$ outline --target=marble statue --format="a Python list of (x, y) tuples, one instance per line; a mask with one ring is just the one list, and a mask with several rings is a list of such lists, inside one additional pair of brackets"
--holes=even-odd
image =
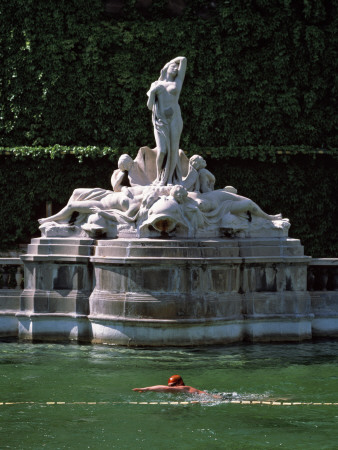
[(178, 157), (180, 137), (183, 127), (183, 122), (180, 107), (178, 102), (186, 71), (187, 61), (185, 57), (177, 57), (170, 61), (162, 68), (159, 79), (151, 84), (151, 86), (147, 94), (149, 98), (147, 104), (148, 108), (152, 111), (152, 118), (157, 151), (156, 161), (157, 175), (153, 183), (163, 185), (173, 185), (181, 182), (182, 178)]
[(118, 161), (118, 167), (113, 173), (111, 179), (112, 190), (97, 188), (86, 188), (75, 189), (65, 207), (50, 217), (39, 219), (41, 234), (47, 237), (77, 236), (104, 237), (151, 237), (172, 236), (193, 238), (198, 237), (240, 236), (245, 237), (276, 237), (287, 236), (290, 223), (280, 215), (268, 215), (253, 201), (237, 194), (237, 190), (231, 186), (215, 190), (215, 177), (206, 167), (206, 162), (201, 155), (193, 155), (189, 160), (179, 145), (183, 124), (178, 100), (181, 91), (187, 64), (186, 57), (176, 57), (163, 67), (159, 79), (152, 84), (148, 92), (148, 108), (152, 110), (156, 148), (141, 147), (135, 159), (127, 154), (121, 155)]

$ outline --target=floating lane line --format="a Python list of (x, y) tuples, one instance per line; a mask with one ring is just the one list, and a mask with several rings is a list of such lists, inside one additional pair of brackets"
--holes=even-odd
[(277, 406), (338, 406), (338, 402), (298, 402), (278, 401), (244, 400), (225, 400), (217, 402), (210, 400), (203, 400), (199, 401), (196, 400), (192, 401), (160, 401), (158, 402), (154, 401), (148, 402), (144, 401), (140, 402), (135, 402), (131, 401), (127, 402), (107, 402), (103, 401), (97, 402), (68, 402), (62, 401), (36, 402), (32, 401), (10, 402), (0, 402), (0, 406), (25, 405), (44, 405), (48, 406), (63, 405), (120, 405), (176, 405), (203, 404), (212, 404), (216, 405), (223, 404), (252, 405)]

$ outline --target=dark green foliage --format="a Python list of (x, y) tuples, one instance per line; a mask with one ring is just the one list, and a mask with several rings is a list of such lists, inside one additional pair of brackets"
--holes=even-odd
[(111, 174), (117, 165), (117, 161), (111, 162), (107, 156), (97, 160), (86, 158), (80, 164), (74, 156), (66, 155), (61, 158), (52, 159), (48, 157), (22, 157), (0, 156), (0, 192), (2, 193), (0, 203), (0, 247), (4, 249), (25, 242), (29, 242), (31, 235), (39, 235), (37, 219), (46, 215), (45, 202), (52, 201), (55, 212), (66, 204), (73, 190), (78, 187), (100, 187), (109, 189)]
[(280, 156), (275, 163), (235, 158), (221, 161), (208, 160), (208, 168), (216, 177), (218, 187), (224, 187), (230, 184), (238, 189), (238, 194), (248, 197), (255, 201), (267, 212), (271, 214), (282, 212), (283, 216), (290, 219), (291, 225), (289, 236), (300, 239), (305, 249), (305, 253), (313, 257), (337, 257), (338, 251), (338, 206), (337, 202), (338, 194), (338, 179), (337, 160), (329, 156), (321, 155), (314, 159), (305, 155), (298, 155), (284, 160)]
[(181, 100), (184, 124), (181, 146), (185, 149), (207, 147), (225, 148), (264, 145), (304, 145), (320, 148), (337, 148), (336, 134), (337, 120), (336, 112), (338, 51), (337, 24), (337, 0), (251, 0), (210, 2), (203, 0), (179, 2), (186, 7), (173, 12), (168, 1), (153, 1), (151, 7), (142, 9), (138, 0), (125, 0), (119, 17), (104, 14), (104, 3), (100, 0), (13, 0), (0, 3), (1, 62), (0, 71), (1, 88), (0, 115), (1, 146), (30, 145), (93, 145), (136, 148), (154, 143), (150, 114), (146, 107), (146, 94), (151, 82), (156, 79), (163, 64), (174, 56), (185, 55), (188, 59), (188, 69)]
[[(275, 162), (239, 157), (231, 157), (224, 159), (207, 158), (209, 170), (215, 174), (218, 188), (228, 185), (236, 186), (239, 194), (248, 197), (257, 202), (266, 212), (274, 214), (280, 212), (292, 222), (290, 236), (301, 240), (305, 247), (306, 254), (315, 257), (336, 257), (338, 253), (338, 238), (337, 223), (338, 219), (337, 194), (338, 178), (337, 159), (329, 155), (319, 155), (315, 156), (299, 154), (291, 156), (285, 155), (275, 155)], [(112, 171), (117, 167), (117, 158), (114, 159), (114, 151), (106, 148), (106, 156), (99, 153), (99, 149), (77, 149), (77, 155), (69, 154), (70, 149), (64, 148), (53, 154), (54, 160), (48, 156), (48, 149), (32, 149), (29, 155), (22, 150), (16, 149), (8, 154), (0, 153), (0, 189), (2, 194), (0, 202), (0, 248), (5, 249), (30, 240), (32, 236), (40, 236), (37, 219), (46, 215), (45, 202), (52, 200), (54, 214), (65, 205), (73, 190), (79, 187), (100, 187), (109, 189)], [(92, 154), (95, 159), (83, 156)]]
[(36, 219), (45, 215), (45, 201), (52, 200), (54, 208), (63, 207), (75, 187), (107, 187), (119, 154), (126, 152), (134, 156), (141, 145), (154, 146), (151, 114), (146, 107), (146, 93), (152, 81), (158, 78), (161, 66), (175, 56), (184, 55), (188, 60), (187, 74), (180, 101), (184, 123), (181, 146), (188, 154), (199, 153), (209, 158), (209, 169), (217, 174), (218, 187), (231, 183), (243, 194), (255, 200), (270, 213), (282, 211), (292, 222), (291, 235), (302, 240), (309, 255), (327, 257), (337, 255), (337, 88), (338, 59), (337, 14), (338, 0), (249, 0), (227, 1), (187, 0), (178, 2), (129, 0), (117, 2), (123, 6), (118, 13), (107, 10), (107, 0), (11, 0), (0, 2), (0, 146), (0, 186), (2, 195), (0, 203), (0, 248), (6, 248), (27, 240), (38, 231)]
[[(282, 157), (282, 161), (286, 161), (292, 156), (301, 154), (314, 156), (323, 154), (332, 156), (334, 159), (338, 159), (338, 152), (336, 148), (332, 148), (324, 150), (302, 145), (296, 146), (283, 146), (279, 147), (261, 145), (257, 146), (233, 147), (204, 147), (192, 146), (184, 152), (189, 156), (197, 153), (205, 157), (210, 157), (214, 159), (220, 159), (238, 157), (244, 159), (256, 159), (260, 161), (269, 161), (276, 162), (277, 158)], [(63, 158), (67, 155), (74, 155), (81, 163), (85, 157), (94, 159), (108, 156), (113, 162), (121, 153), (128, 153), (134, 157), (139, 149), (134, 147), (136, 146), (115, 148), (110, 147), (88, 146), (84, 147), (78, 146), (69, 146), (53, 145), (55, 146), (43, 147), (17, 146), (12, 148), (8, 147), (0, 147), (0, 155), (14, 156), (17, 159), (29, 157), (35, 159), (52, 158)]]

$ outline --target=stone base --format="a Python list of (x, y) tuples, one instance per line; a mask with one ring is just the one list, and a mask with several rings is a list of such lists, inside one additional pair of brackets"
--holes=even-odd
[(65, 340), (135, 346), (172, 346), (222, 344), (244, 341), (297, 341), (312, 338), (313, 306), (306, 285), (307, 266), (311, 258), (304, 256), (299, 240), (286, 238), (218, 239), (102, 239), (97, 241), (83, 238), (41, 238), (32, 240), (26, 256), (21, 256), (25, 266), (25, 286), (15, 318), (18, 337), (24, 340)]
[(17, 337), (18, 333), (18, 319), (16, 318), (16, 314), (20, 309), (20, 295), (21, 293), (19, 289), (0, 289), (0, 337)]
[(0, 337), (3, 338), (16, 338), (18, 335), (18, 320), (16, 317), (15, 313), (11, 312), (6, 313), (2, 312), (1, 311), (0, 318)]
[(313, 291), (310, 292), (311, 304), (311, 308), (314, 314), (314, 319), (312, 325), (313, 337), (338, 337), (338, 291)]
[(18, 335), (20, 340), (49, 341), (66, 341), (87, 342), (91, 342), (91, 331), (90, 324), (87, 319), (87, 316), (75, 315), (56, 314), (50, 315), (51, 314), (17, 313), (18, 325)]
[(105, 320), (92, 319), (92, 342), (108, 344), (113, 342), (118, 345), (137, 346), (194, 346), (227, 344), (244, 341), (253, 342), (289, 342), (311, 339), (311, 320), (305, 318), (301, 320), (280, 318), (280, 320), (250, 321), (216, 321), (200, 323), (177, 323), (141, 322), (129, 322)]

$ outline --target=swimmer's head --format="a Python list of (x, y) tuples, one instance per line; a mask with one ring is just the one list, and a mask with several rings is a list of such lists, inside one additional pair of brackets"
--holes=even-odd
[(180, 375), (172, 375), (168, 380), (168, 386), (172, 387), (177, 386), (185, 386), (183, 380)]

